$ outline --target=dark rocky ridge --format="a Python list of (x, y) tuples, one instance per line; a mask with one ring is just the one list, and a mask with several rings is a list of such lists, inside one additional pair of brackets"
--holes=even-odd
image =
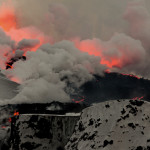
[(79, 94), (81, 97), (81, 95), (85, 97), (85, 103), (92, 104), (92, 103), (101, 102), (109, 100), (124, 99), (132, 99), (136, 97), (140, 97), (144, 96), (143, 100), (150, 101), (150, 80), (142, 78), (139, 78), (139, 79), (133, 76), (118, 74), (120, 73), (111, 72), (113, 73), (105, 73), (105, 75), (103, 77), (95, 75), (95, 77), (93, 80), (86, 83), (81, 87)]

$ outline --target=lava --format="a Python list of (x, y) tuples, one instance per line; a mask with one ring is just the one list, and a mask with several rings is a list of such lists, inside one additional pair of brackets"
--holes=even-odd
[(82, 98), (79, 100), (72, 99), (73, 102), (78, 103), (85, 101), (85, 97), (83, 95)]
[(132, 74), (125, 74), (121, 73), (121, 75), (128, 76), (139, 79), (141, 78), (137, 76)]
[[(20, 115), (18, 114), (20, 113), (15, 110), (13, 115), (16, 116)], [(8, 120), (8, 122), (12, 123), (10, 122), (12, 122), (12, 118), (10, 117)]]
[(144, 98), (144, 96), (140, 96), (142, 97), (135, 97), (131, 100), (140, 100)]
[(6, 63), (6, 69), (10, 69), (8, 68), (12, 69), (13, 69), (13, 68), (12, 64), (8, 63)]
[[(137, 76), (132, 74), (127, 74), (119, 73), (124, 76), (128, 76), (134, 78), (140, 79), (141, 78)], [(110, 74), (111, 73), (108, 68), (106, 71), (105, 69), (105, 73)]]
[(18, 116), (19, 114), (19, 112), (15, 111), (14, 114), (14, 116)]

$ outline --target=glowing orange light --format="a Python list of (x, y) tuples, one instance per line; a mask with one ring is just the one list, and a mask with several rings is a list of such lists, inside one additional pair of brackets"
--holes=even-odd
[(82, 95), (83, 98), (79, 100), (72, 99), (73, 102), (78, 103), (85, 101), (84, 95), (83, 97)]
[(144, 98), (144, 96), (140, 97), (136, 97), (131, 100), (140, 100)]
[(20, 84), (21, 82), (22, 81), (18, 79), (20, 78), (14, 77), (13, 77), (8, 78), (12, 81)]
[(17, 26), (16, 20), (17, 20), (15, 13), (15, 9), (13, 8), (12, 4), (9, 3), (11, 2), (6, 2), (8, 3), (2, 3), (1, 7), (0, 8), (0, 26), (6, 31), (8, 31), (13, 28), (16, 28)]
[(125, 74), (121, 73), (122, 75), (127, 76), (133, 77), (139, 79), (140, 79), (138, 76), (130, 74)]
[(13, 66), (7, 63), (6, 65), (10, 67), (12, 70), (13, 68)]
[(18, 116), (19, 114), (20, 113), (15, 111), (14, 114), (14, 116)]

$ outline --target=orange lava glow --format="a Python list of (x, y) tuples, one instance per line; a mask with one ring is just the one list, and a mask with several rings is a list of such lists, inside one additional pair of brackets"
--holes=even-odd
[[(3, 2), (0, 8), (0, 27), (2, 27), (6, 34), (11, 37), (11, 39), (15, 41), (17, 46), (17, 43), (24, 39), (35, 39), (39, 40), (39, 42), (38, 44), (34, 46), (29, 48), (27, 46), (25, 49), (25, 54), (27, 50), (28, 51), (36, 51), (38, 47), (39, 47), (44, 43), (48, 42), (49, 38), (45, 36), (44, 35), (43, 33), (34, 27), (29, 27), (19, 28), (19, 23), (16, 10), (11, 1), (5, 1), (7, 2)], [(15, 51), (16, 50), (13, 50), (13, 54)]]
[(133, 77), (139, 79), (140, 79), (138, 76), (130, 74), (125, 74), (121, 73), (122, 75), (127, 76)]
[[(50, 41), (50, 39), (49, 37), (44, 35), (44, 33), (39, 30), (35, 27), (29, 26), (31, 27), (20, 27), (20, 22), (17, 13), (18, 13), (15, 8), (11, 0), (7, 0), (1, 4), (0, 9), (0, 26), (11, 39), (12, 40), (15, 42), (16, 48), (12, 49), (12, 54), (8, 56), (9, 55), (3, 56), (6, 57), (4, 64), (10, 69), (14, 69), (13, 66), (8, 63), (11, 58), (15, 53), (16, 50), (19, 49), (23, 51), (23, 56), (26, 56), (27, 51), (36, 51), (41, 45)], [(34, 45), (30, 46), (26, 45), (24, 47), (18, 48), (17, 44), (21, 41), (26, 39), (29, 40), (37, 40), (37, 41)], [(18, 83), (22, 83), (21, 82), (17, 77), (7, 77), (11, 80)], [(0, 61), (1, 65), (1, 69), (5, 69), (5, 66), (2, 64), (4, 63)]]
[(140, 100), (144, 98), (144, 96), (140, 97), (136, 97), (131, 100)]
[(20, 113), (15, 111), (14, 114), (14, 116), (18, 116), (19, 114)]
[(84, 42), (80, 41), (82, 42), (78, 41), (76, 41), (78, 42), (74, 41), (77, 48), (82, 51), (85, 52), (86, 52), (90, 55), (92, 55), (100, 57), (101, 61), (100, 59), (100, 64), (106, 65), (109, 68), (116, 67), (121, 68), (122, 66), (121, 61), (120, 59), (122, 58), (118, 58), (114, 56), (109, 57), (109, 59), (105, 57), (104, 56), (102, 53), (102, 52), (104, 48), (100, 46), (101, 45), (96, 43), (98, 42), (92, 42), (89, 40), (85, 41), (86, 42), (82, 41)]
[(17, 26), (16, 20), (17, 20), (15, 13), (15, 9), (11, 6), (13, 5), (10, 5), (10, 1), (9, 3), (2, 3), (1, 7), (0, 8), (0, 26), (6, 31), (8, 31), (13, 28), (16, 28)]
[[(18, 114), (20, 113), (16, 111), (15, 110), (13, 115), (16, 116), (20, 115)], [(12, 118), (10, 117), (8, 120), (8, 122), (12, 123), (10, 122), (12, 122)]]
[(18, 79), (20, 78), (14, 77), (13, 77), (8, 78), (12, 81), (20, 84), (21, 82), (22, 81)]
[(10, 67), (12, 70), (13, 68), (13, 66), (7, 63), (6, 65)]
[(85, 101), (84, 95), (83, 97), (82, 95), (82, 99), (78, 100), (72, 99), (73, 102), (78, 103)]

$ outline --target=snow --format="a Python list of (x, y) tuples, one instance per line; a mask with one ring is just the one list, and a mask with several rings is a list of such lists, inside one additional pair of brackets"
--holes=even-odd
[(83, 110), (83, 111), (75, 129), (75, 131), (65, 148), (68, 150), (89, 150), (93, 149), (98, 150), (131, 150), (146, 149), (150, 149), (150, 103), (145, 101), (122, 100), (114, 101), (109, 101), (97, 104), (94, 105)]
[(52, 115), (48, 115), (42, 114), (43, 115), (38, 114), (38, 115), (33, 114), (27, 115), (29, 114), (23, 114), (25, 115), (21, 115), (14, 117), (12, 123), (12, 132), (11, 137), (12, 135), (13, 139), (11, 144), (12, 150), (20, 149), (29, 150), (33, 149), (36, 150), (57, 150), (61, 149), (65, 146), (68, 141), (74, 130), (74, 126), (75, 126), (77, 121), (79, 118), (79, 116)]
[(65, 113), (67, 114), (62, 115), (64, 114), (60, 115), (62, 114), (22, 114), (20, 115), (29, 116), (57, 116), (55, 117), (59, 116), (57, 117), (61, 116), (59, 117), (63, 116), (61, 117), (65, 116), (69, 116), (67, 117), (71, 116), (69, 117), (74, 116), (80, 116), (82, 114), (80, 113)]

